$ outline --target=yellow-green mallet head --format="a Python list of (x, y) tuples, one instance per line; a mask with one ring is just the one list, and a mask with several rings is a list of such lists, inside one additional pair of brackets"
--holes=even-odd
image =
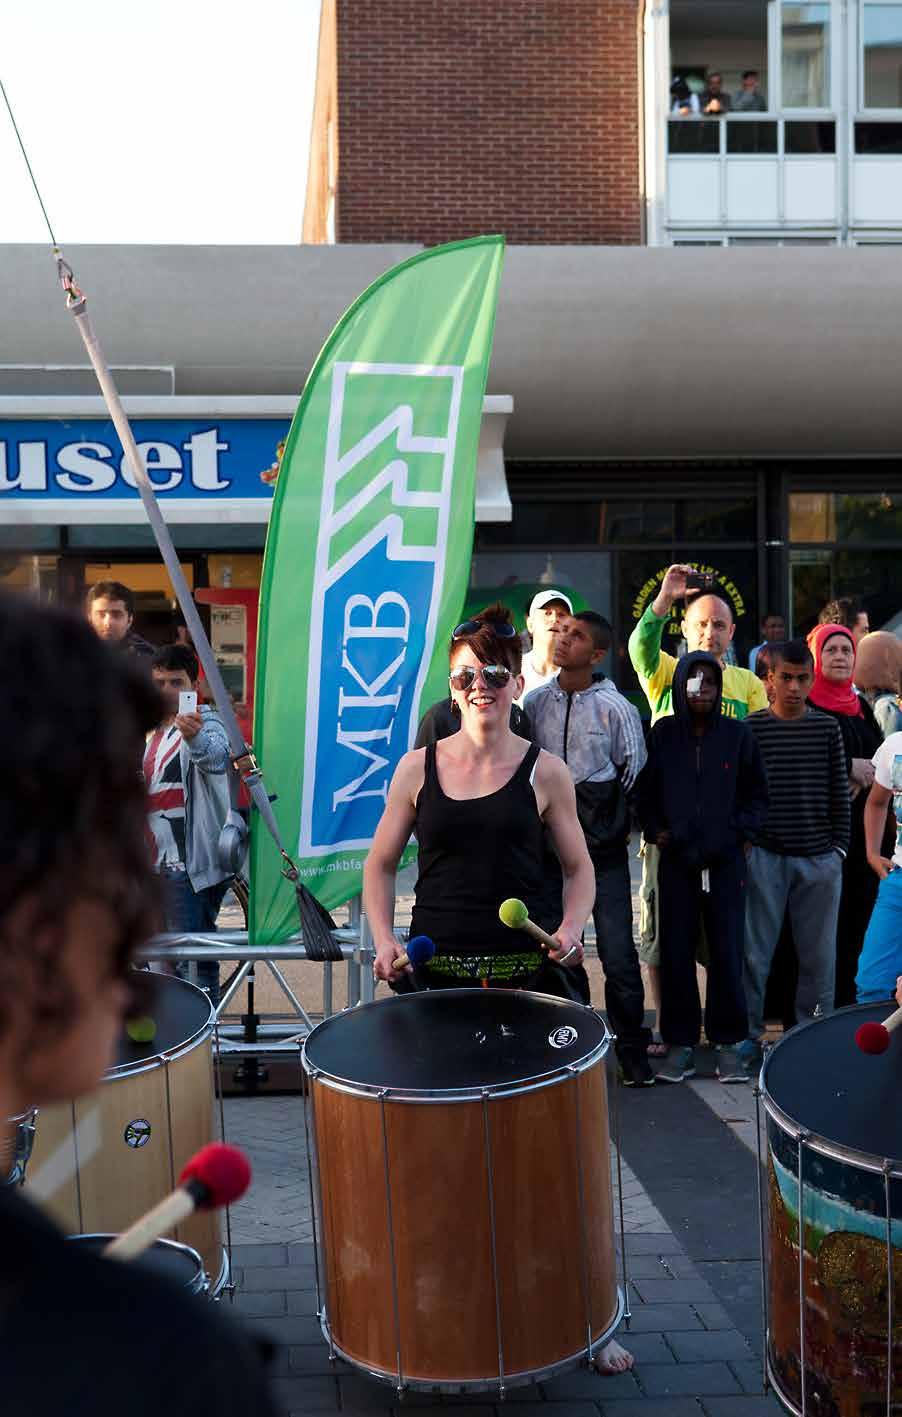
[(499, 909), (499, 917), (506, 926), (512, 929), (522, 929), (528, 919), (528, 911), (524, 902), (516, 898), (509, 898), (502, 903)]

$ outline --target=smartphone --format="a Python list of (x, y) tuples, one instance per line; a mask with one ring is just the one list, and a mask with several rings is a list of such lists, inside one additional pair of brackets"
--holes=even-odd
[(712, 589), (715, 583), (715, 578), (713, 573), (706, 573), (697, 571), (693, 571), (686, 574), (686, 591), (703, 590), (708, 590)]
[(178, 712), (180, 716), (185, 715), (197, 713), (197, 691), (180, 691), (179, 696), (179, 707)]

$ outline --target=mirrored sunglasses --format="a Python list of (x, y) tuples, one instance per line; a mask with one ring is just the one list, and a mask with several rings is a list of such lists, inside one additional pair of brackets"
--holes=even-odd
[(498, 638), (505, 639), (514, 638), (518, 633), (515, 627), (508, 622), (487, 621), (476, 619), (470, 619), (459, 624), (452, 632), (452, 640), (457, 640), (477, 633), (484, 628), (490, 629)]
[(452, 688), (461, 691), (466, 691), (475, 683), (478, 673), (487, 688), (497, 690), (503, 688), (509, 681), (511, 677), (510, 669), (502, 665), (481, 665), (479, 670), (470, 665), (465, 665), (452, 670), (449, 676), (449, 681)]

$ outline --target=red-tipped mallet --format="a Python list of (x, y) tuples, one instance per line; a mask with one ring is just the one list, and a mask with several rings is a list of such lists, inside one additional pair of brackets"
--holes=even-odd
[(234, 1203), (245, 1193), (251, 1181), (251, 1168), (245, 1153), (235, 1147), (219, 1143), (211, 1143), (196, 1153), (184, 1167), (176, 1189), (111, 1242), (104, 1252), (106, 1256), (127, 1260), (135, 1258), (164, 1234), (190, 1216), (195, 1209), (215, 1209)]
[(861, 1051), (874, 1055), (881, 1054), (887, 1050), (891, 1041), (890, 1036), (893, 1031), (902, 1025), (902, 1007), (892, 1013), (883, 1023), (867, 1022), (860, 1025), (855, 1034), (855, 1043)]

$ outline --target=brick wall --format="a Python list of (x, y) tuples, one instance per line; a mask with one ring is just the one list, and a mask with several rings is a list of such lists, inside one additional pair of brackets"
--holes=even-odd
[(637, 38), (639, 0), (337, 0), (339, 170), (336, 239), (343, 242), (411, 241), (432, 244), (483, 232), (502, 231), (515, 244), (630, 244), (640, 241), (640, 103)]

